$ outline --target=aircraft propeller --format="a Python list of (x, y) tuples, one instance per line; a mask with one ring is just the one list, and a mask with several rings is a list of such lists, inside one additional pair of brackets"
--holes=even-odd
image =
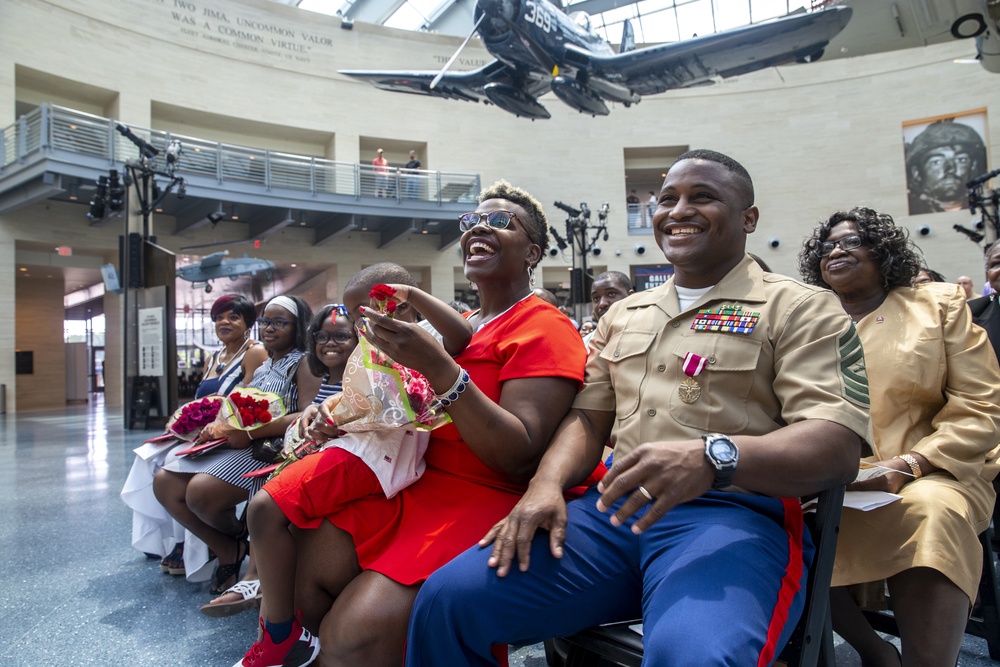
[(477, 30), (486, 15), (484, 12), (474, 25), (472, 29), (465, 39), (451, 57), (445, 64), (440, 71), (429, 84), (429, 88), (433, 91), (444, 75), (454, 63)]

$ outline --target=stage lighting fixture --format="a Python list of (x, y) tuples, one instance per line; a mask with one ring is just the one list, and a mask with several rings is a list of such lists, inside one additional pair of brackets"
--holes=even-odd
[(103, 175), (98, 178), (95, 193), (90, 203), (90, 208), (87, 214), (88, 219), (92, 222), (99, 221), (105, 217), (107, 196), (108, 192), (108, 177)]
[(109, 172), (107, 192), (107, 207), (112, 212), (119, 212), (124, 208), (125, 200), (125, 188), (120, 179), (119, 172), (113, 169)]

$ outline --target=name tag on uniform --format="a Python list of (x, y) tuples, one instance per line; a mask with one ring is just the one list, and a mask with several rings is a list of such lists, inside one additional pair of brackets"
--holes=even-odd
[(691, 329), (695, 331), (703, 331), (747, 334), (751, 334), (760, 316), (760, 312), (744, 311), (741, 305), (723, 305), (714, 309), (700, 309), (692, 322)]

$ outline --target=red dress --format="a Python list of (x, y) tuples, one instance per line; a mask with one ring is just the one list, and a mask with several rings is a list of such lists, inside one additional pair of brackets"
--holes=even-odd
[[(357, 500), (328, 518), (333, 524), (353, 535), (361, 568), (377, 571), (406, 586), (424, 581), (431, 573), (474, 544), (513, 508), (527, 487), (489, 469), (461, 439), (457, 428), (451, 424), (433, 431), (425, 458), (427, 466), (422, 478), (390, 499), (378, 496)], [(582, 383), (587, 351), (569, 319), (549, 304), (534, 296), (522, 301), (475, 333), (468, 347), (455, 360), (467, 370), (474, 384), (495, 403), (499, 400), (503, 381), (531, 377), (564, 377)]]

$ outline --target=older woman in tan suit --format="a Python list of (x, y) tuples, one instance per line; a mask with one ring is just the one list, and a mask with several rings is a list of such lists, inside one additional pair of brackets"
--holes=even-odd
[[(921, 265), (916, 249), (890, 216), (862, 207), (846, 212), (838, 212), (817, 228), (800, 253), (800, 269), (806, 282), (832, 288), (854, 321), (863, 345), (870, 390), (875, 455), (871, 460), (892, 470), (883, 476), (852, 485), (848, 489), (878, 489), (902, 495), (902, 500), (868, 512), (844, 510), (833, 578), (832, 596), (834, 629), (859, 652), (863, 667), (906, 665), (954, 666), (981, 574), (982, 560), (977, 535), (988, 526), (994, 504), (992, 451), (1000, 438), (1000, 370), (984, 331), (973, 324), (963, 293), (955, 284), (933, 283), (910, 287)], [(875, 581), (879, 591), (882, 579), (887, 580), (902, 643), (902, 656), (870, 628), (855, 601), (859, 587), (843, 587)]]

